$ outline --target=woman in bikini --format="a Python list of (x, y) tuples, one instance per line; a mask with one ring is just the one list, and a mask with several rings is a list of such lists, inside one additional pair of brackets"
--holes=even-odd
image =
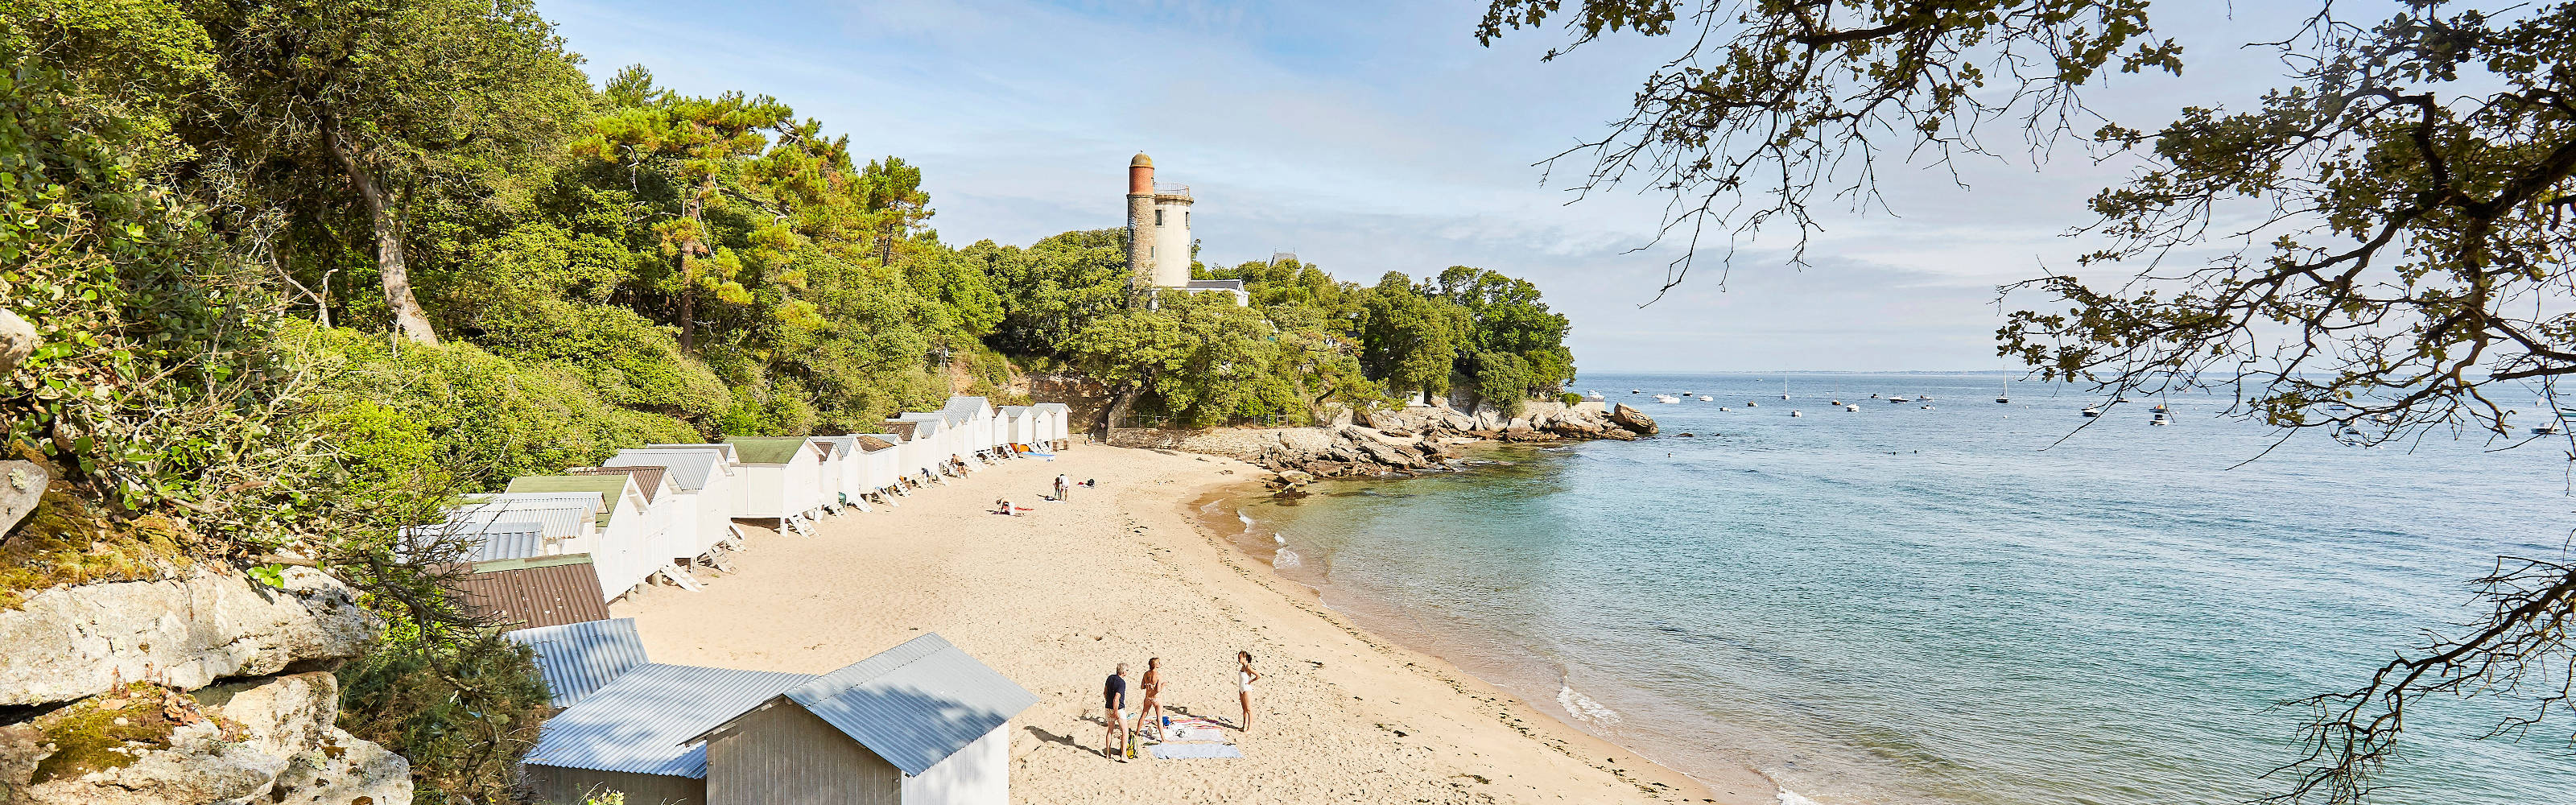
[(1165, 740), (1164, 732), (1157, 720), (1163, 715), (1158, 703), (1159, 692), (1163, 685), (1163, 679), (1159, 670), (1160, 658), (1149, 658), (1148, 667), (1139, 681), (1141, 704), (1138, 709), (1138, 717), (1133, 734), (1142, 734), (1150, 724), (1157, 740)]
[(1250, 706), (1250, 698), (1253, 688), (1253, 683), (1262, 678), (1252, 667), (1252, 658), (1248, 651), (1238, 651), (1239, 669), (1238, 667), (1239, 697), (1242, 709), (1241, 731), (1249, 732), (1252, 721)]

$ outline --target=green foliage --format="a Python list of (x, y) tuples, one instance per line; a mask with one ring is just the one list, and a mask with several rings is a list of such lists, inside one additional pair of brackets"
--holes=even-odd
[(535, 670), (531, 650), (488, 633), (475, 633), (444, 640), (394, 639), (340, 669), (341, 713), (339, 726), (359, 738), (381, 744), (409, 759), (415, 784), (414, 805), (441, 805), (513, 801), (517, 761), (534, 744), (541, 722), (552, 710), (548, 693)]
[(1470, 323), (1465, 311), (1446, 298), (1425, 292), (1399, 271), (1385, 274), (1360, 305), (1358, 336), (1361, 343), (1360, 360), (1368, 372), (1399, 394), (1419, 394), (1426, 401), (1451, 389), (1454, 366), (1469, 334)]
[[(133, 682), (69, 706), (36, 721), (43, 740), (53, 750), (37, 763), (32, 779), (35, 784), (130, 766), (143, 751), (170, 748), (172, 733), (183, 724), (171, 718), (165, 703), (181, 694), (148, 682)], [(225, 725), (230, 738), (239, 739), (238, 725)], [(193, 712), (195, 707), (183, 705), (182, 712)]]
[(1582, 395), (1572, 392), (1564, 392), (1559, 394), (1559, 399), (1562, 404), (1569, 407), (1580, 404), (1583, 400)]

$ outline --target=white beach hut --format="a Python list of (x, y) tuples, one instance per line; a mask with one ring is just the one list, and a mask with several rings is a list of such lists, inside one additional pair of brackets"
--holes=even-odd
[(693, 591), (699, 586), (687, 569), (702, 551), (698, 544), (698, 497), (693, 493), (685, 494), (680, 490), (667, 465), (627, 465), (575, 468), (567, 471), (567, 475), (588, 476), (625, 475), (631, 477), (644, 495), (647, 505), (645, 516), (651, 526), (647, 531), (644, 554), (670, 582)]
[(690, 524), (684, 529), (690, 539), (688, 557), (702, 557), (733, 536), (731, 522), (735, 501), (733, 449), (731, 445), (701, 445), (679, 448), (648, 448), (623, 450), (603, 463), (609, 467), (658, 466), (666, 468), (666, 476), (677, 489), (673, 522)]
[(1066, 404), (1049, 402), (1032, 405), (1039, 415), (1036, 427), (1041, 441), (1051, 443), (1046, 446), (1052, 449), (1068, 446), (1070, 437), (1070, 408)]
[(950, 397), (941, 412), (948, 425), (960, 433), (960, 454), (969, 458), (978, 454), (993, 455), (995, 447), (1005, 442), (996, 433), (994, 411), (986, 397), (958, 395)]
[(835, 468), (827, 473), (826, 484), (828, 502), (835, 506), (855, 507), (863, 511), (873, 510), (863, 495), (873, 489), (863, 483), (865, 460), (861, 454), (858, 435), (835, 435), (811, 437), (816, 441), (829, 442), (833, 448)]
[(941, 464), (957, 453), (954, 433), (945, 426), (946, 419), (941, 414), (912, 412), (900, 414), (888, 423), (890, 427), (908, 427), (911, 431), (905, 447), (909, 450), (905, 466), (907, 473), (926, 472), (935, 479), (945, 474), (940, 471)]
[(728, 437), (727, 441), (735, 447), (739, 454), (736, 519), (780, 519), (784, 528), (805, 532), (820, 504), (820, 471), (827, 447), (800, 437)]
[(656, 514), (632, 474), (594, 475), (526, 476), (512, 479), (506, 491), (510, 494), (594, 495), (602, 500), (603, 508), (597, 519), (597, 530), (589, 552), (604, 595), (612, 601), (644, 582), (656, 572), (672, 564), (670, 558), (656, 556), (668, 542), (668, 523)]
[(1035, 449), (1039, 441), (1036, 435), (1035, 424), (1038, 415), (1033, 406), (1002, 406), (996, 410), (996, 420), (1002, 442), (1011, 445), (1025, 445)]
[(876, 433), (854, 435), (859, 470), (855, 475), (861, 493), (877, 493), (882, 497), (896, 493), (897, 481), (904, 473), (902, 466), (902, 437), (891, 433)]
[(464, 496), (459, 505), (446, 509), (447, 523), (422, 528), (438, 529), (452, 526), (461, 529), (489, 528), (486, 524), (514, 522), (534, 523), (539, 527), (541, 544), (536, 554), (550, 556), (589, 553), (595, 548), (598, 518), (606, 511), (604, 498), (591, 494), (478, 494)]
[(821, 451), (817, 466), (815, 491), (818, 510), (824, 513), (837, 513), (841, 507), (843, 478), (848, 462), (848, 454), (843, 444), (829, 437), (807, 437), (807, 442)]

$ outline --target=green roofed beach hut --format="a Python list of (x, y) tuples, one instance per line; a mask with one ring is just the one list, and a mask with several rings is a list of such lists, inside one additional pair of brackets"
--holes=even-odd
[(650, 510), (650, 504), (631, 474), (596, 475), (526, 476), (512, 479), (506, 491), (510, 494), (598, 495), (604, 504), (597, 518), (597, 535), (589, 551), (604, 594), (612, 601), (640, 585), (670, 560), (654, 557), (656, 545), (664, 540), (663, 525)]
[(744, 519), (779, 519), (783, 529), (805, 530), (821, 506), (821, 473), (827, 447), (803, 437), (727, 437), (727, 442), (735, 447), (740, 457), (737, 480), (738, 497), (734, 517)]

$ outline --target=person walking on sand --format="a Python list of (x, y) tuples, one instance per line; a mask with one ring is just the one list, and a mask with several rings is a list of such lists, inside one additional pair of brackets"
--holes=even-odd
[(1252, 723), (1250, 699), (1254, 682), (1258, 681), (1262, 676), (1252, 669), (1252, 657), (1249, 652), (1238, 650), (1239, 666), (1238, 670), (1239, 698), (1242, 709), (1242, 718), (1239, 729), (1244, 732), (1248, 732)]
[[(1053, 481), (1053, 487), (1056, 500), (1060, 502), (1068, 501), (1072, 483), (1066, 475), (1060, 473)], [(1149, 668), (1148, 675), (1152, 673)]]
[(1103, 754), (1124, 763), (1123, 750), (1126, 739), (1126, 725), (1127, 681), (1125, 677), (1129, 667), (1124, 663), (1120, 663), (1113, 674), (1106, 679), (1104, 687), (1104, 718), (1106, 726), (1103, 748)]
[(1143, 735), (1147, 726), (1152, 725), (1158, 740), (1165, 740), (1164, 731), (1157, 722), (1162, 713), (1157, 701), (1164, 682), (1159, 668), (1160, 658), (1149, 658), (1148, 668), (1139, 681), (1142, 700), (1138, 710), (1138, 720), (1133, 735)]

